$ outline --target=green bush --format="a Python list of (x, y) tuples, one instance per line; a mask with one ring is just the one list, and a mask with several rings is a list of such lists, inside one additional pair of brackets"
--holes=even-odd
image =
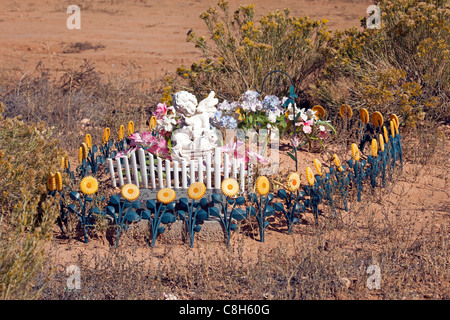
[[(393, 112), (403, 117), (403, 123), (414, 125), (418, 121), (423, 120), (426, 114), (428, 119), (441, 120), (448, 119), (450, 71), (449, 49), (450, 37), (450, 14), (449, 5), (444, 1), (429, 0), (425, 1), (411, 0), (384, 0), (376, 2), (381, 11), (381, 28), (358, 30), (356, 27), (341, 31), (336, 31), (324, 50), (327, 62), (322, 74), (315, 84), (310, 87), (310, 95), (315, 103), (330, 107), (337, 111), (341, 104), (348, 104), (356, 109), (365, 108), (370, 111)], [(366, 26), (366, 18), (361, 18), (362, 25)]]
[(33, 279), (38, 271), (42, 269), (44, 254), (44, 246), (51, 240), (54, 223), (59, 211), (59, 203), (52, 197), (47, 197), (46, 178), (49, 171), (56, 171), (56, 160), (63, 154), (57, 147), (56, 141), (48, 141), (49, 131), (42, 125), (35, 126), (27, 124), (17, 118), (3, 118), (4, 105), (1, 103), (0, 110), (0, 252), (0, 299), (27, 299), (34, 298), (38, 292), (33, 287)]
[[(329, 35), (325, 25), (328, 20), (316, 21), (306, 18), (289, 17), (290, 10), (274, 11), (256, 20), (254, 5), (241, 6), (231, 13), (227, 1), (219, 1), (220, 12), (213, 7), (201, 13), (200, 18), (205, 22), (208, 32), (208, 39), (204, 36), (197, 36), (194, 32), (190, 32), (187, 37), (187, 41), (193, 43), (202, 53), (204, 59), (194, 63), (189, 67), (182, 66), (177, 69), (177, 79), (169, 79), (169, 85), (165, 91), (177, 90), (183, 88), (187, 88), (198, 96), (205, 96), (213, 89), (221, 99), (238, 100), (247, 89), (255, 90), (255, 85), (259, 90), (264, 78), (270, 71), (279, 70), (287, 72), (293, 79), (297, 88), (301, 87), (305, 80), (320, 68), (325, 60), (319, 50), (324, 44)], [(278, 73), (266, 82), (264, 89), (265, 93), (282, 96), (290, 85), (289, 80), (284, 76)]]

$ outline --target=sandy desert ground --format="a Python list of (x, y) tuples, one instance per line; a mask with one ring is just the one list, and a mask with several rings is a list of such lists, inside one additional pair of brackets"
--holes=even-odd
[[(186, 43), (186, 33), (192, 29), (199, 35), (204, 29), (203, 21), (198, 16), (211, 6), (216, 6), (216, 1), (197, 0), (187, 1), (164, 0), (160, 1), (146, 0), (104, 0), (90, 1), (86, 0), (70, 1), (18, 1), (0, 0), (0, 70), (19, 72), (19, 76), (33, 69), (40, 60), (46, 68), (56, 72), (80, 64), (85, 57), (95, 64), (98, 71), (115, 74), (126, 74), (132, 71), (134, 76), (141, 78), (152, 78), (173, 70), (181, 64), (189, 65), (199, 57), (193, 43)], [(290, 8), (292, 16), (308, 16), (313, 19), (329, 19), (329, 29), (339, 29), (359, 25), (359, 17), (366, 15), (366, 9), (373, 2), (369, 0), (281, 0), (277, 1), (265, 0), (248, 1), (240, 0), (230, 0), (230, 8), (235, 9), (241, 4), (254, 3), (257, 16), (279, 9)], [(68, 29), (66, 23), (71, 14), (66, 13), (68, 5), (77, 4), (81, 10), (81, 29)], [(70, 46), (77, 43), (90, 42), (95, 48), (74, 52)]]

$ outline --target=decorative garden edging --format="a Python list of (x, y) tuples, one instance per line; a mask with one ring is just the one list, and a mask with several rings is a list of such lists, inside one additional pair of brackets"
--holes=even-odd
[[(358, 202), (362, 201), (362, 190), (369, 185), (372, 192), (378, 187), (386, 187), (386, 181), (393, 178), (398, 166), (403, 167), (401, 138), (398, 117), (392, 113), (389, 119), (390, 131), (385, 127), (383, 116), (378, 112), (372, 113), (372, 124), (366, 109), (360, 111), (360, 142), (351, 144), (352, 158), (342, 163), (338, 156), (334, 155), (334, 163), (326, 173), (319, 160), (314, 159), (313, 166), (307, 167), (305, 173), (307, 184), (301, 186), (297, 163), (297, 149), (314, 139), (321, 139), (313, 135), (313, 126), (325, 124), (326, 111), (320, 106), (315, 106), (309, 111), (301, 110), (296, 114), (294, 90), (291, 86), (290, 97), (282, 102), (272, 97), (265, 103), (275, 102), (275, 108), (286, 107), (286, 112), (278, 117), (284, 118), (285, 130), (293, 129), (294, 137), (292, 141), (293, 151), (286, 153), (296, 162), (296, 170), (291, 173), (283, 187), (274, 194), (270, 192), (271, 182), (264, 173), (253, 171), (250, 157), (257, 159), (261, 156), (247, 149), (242, 157), (235, 153), (239, 145), (246, 145), (245, 136), (240, 134), (241, 141), (236, 141), (234, 145), (218, 147), (210, 152), (202, 152), (189, 160), (171, 160), (168, 152), (168, 142), (154, 132), (146, 132), (141, 135), (134, 133), (134, 123), (130, 121), (127, 127), (128, 138), (124, 137), (125, 127), (120, 127), (118, 141), (114, 143), (110, 138), (110, 129), (106, 128), (103, 135), (103, 146), (92, 145), (91, 135), (87, 134), (79, 149), (79, 164), (73, 172), (66, 157), (61, 160), (61, 169), (72, 181), (76, 174), (81, 179), (79, 192), (68, 186), (62, 187), (62, 177), (59, 172), (48, 176), (47, 186), (50, 196), (60, 194), (60, 215), (58, 222), (63, 234), (69, 212), (77, 215), (82, 229), (85, 243), (89, 240), (89, 229), (95, 225), (96, 220), (109, 218), (116, 230), (115, 242), (117, 247), (121, 233), (132, 223), (147, 219), (151, 236), (151, 247), (155, 246), (158, 235), (164, 233), (166, 229), (163, 225), (182, 222), (187, 233), (190, 246), (194, 246), (195, 235), (202, 231), (202, 225), (212, 217), (221, 224), (226, 244), (230, 243), (231, 231), (238, 231), (238, 222), (252, 217), (256, 219), (260, 241), (264, 242), (265, 231), (270, 224), (270, 216), (279, 213), (285, 218), (289, 235), (306, 211), (312, 212), (317, 226), (323, 206), (330, 206), (334, 216), (338, 218), (339, 207), (348, 212), (348, 195), (350, 190), (355, 190)], [(120, 194), (111, 196), (106, 207), (102, 204), (106, 199), (97, 199), (94, 195), (98, 189), (98, 180), (94, 177), (103, 164), (110, 176), (112, 186), (121, 188)], [(348, 129), (348, 124), (354, 122), (352, 109), (344, 104), (340, 109), (343, 128)], [(253, 92), (246, 92), (245, 103), (262, 103)], [(366, 143), (370, 142), (369, 155), (363, 156)], [(154, 130), (156, 118), (150, 120), (150, 131)], [(132, 145), (138, 140), (148, 142), (141, 146)], [(301, 133), (304, 143), (300, 144), (297, 133)], [(248, 118), (245, 123), (255, 125)], [(251, 116), (253, 111), (249, 108), (247, 112)], [(319, 134), (325, 130), (320, 127)], [(164, 148), (159, 148), (161, 141)], [(326, 124), (334, 131), (332, 125)], [(311, 168), (315, 168), (316, 175)]]

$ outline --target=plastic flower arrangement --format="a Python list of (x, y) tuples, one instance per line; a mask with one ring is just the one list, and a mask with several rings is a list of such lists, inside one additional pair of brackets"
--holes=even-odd
[(108, 127), (104, 130), (102, 138), (103, 145), (100, 145), (99, 149), (104, 159), (107, 159), (111, 157), (115, 157), (116, 151), (112, 152), (111, 149), (112, 148), (114, 144), (114, 140), (110, 138), (110, 128)]
[(194, 244), (194, 239), (195, 233), (200, 232), (202, 223), (209, 218), (208, 207), (207, 208), (208, 203), (207, 199), (203, 197), (206, 191), (206, 187), (203, 183), (199, 182), (195, 182), (190, 185), (188, 189), (188, 197), (192, 200), (189, 202), (187, 198), (182, 198), (179, 200), (180, 210), (177, 211), (179, 217), (184, 223), (187, 230), (189, 234), (190, 243), (190, 247), (193, 248)]
[(88, 227), (93, 227), (95, 220), (95, 214), (99, 214), (100, 210), (98, 207), (91, 208), (87, 213), (87, 203), (93, 202), (94, 199), (91, 196), (97, 192), (98, 188), (98, 180), (91, 176), (85, 176), (81, 181), (79, 186), (81, 191), (81, 195), (79, 192), (75, 191), (70, 192), (70, 198), (79, 205), (71, 204), (67, 206), (68, 210), (73, 213), (76, 213), (79, 219), (83, 232), (84, 238), (84, 242), (88, 244)]
[(288, 234), (292, 234), (293, 226), (298, 223), (299, 219), (299, 214), (305, 212), (305, 207), (303, 203), (301, 203), (304, 199), (305, 193), (302, 191), (300, 191), (300, 175), (294, 171), (293, 173), (289, 174), (287, 181), (287, 188), (289, 193), (284, 189), (279, 189), (277, 193), (278, 198), (284, 200), (284, 206), (282, 202), (278, 202), (274, 203), (273, 207), (276, 212), (282, 212), (287, 220), (288, 226)]
[[(244, 210), (240, 208), (236, 208), (236, 205), (243, 205), (245, 202), (245, 198), (241, 196), (236, 197), (239, 191), (239, 184), (234, 178), (228, 178), (223, 180), (221, 184), (221, 188), (222, 194), (226, 196), (225, 202), (220, 194), (211, 194), (212, 203), (221, 205), (221, 210), (216, 207), (211, 207), (208, 209), (211, 216), (218, 217), (223, 227), (226, 239), (226, 245), (229, 246), (230, 242), (231, 235), (231, 231), (235, 231), (237, 228), (237, 224), (233, 223), (233, 220), (239, 221), (243, 220), (247, 218), (247, 214)], [(229, 205), (232, 206), (230, 211), (229, 209)]]
[(83, 146), (84, 152), (83, 154), (85, 155), (84, 159), (86, 160), (86, 164), (83, 164), (86, 168), (87, 171), (91, 171), (94, 176), (97, 172), (100, 164), (104, 164), (106, 161), (106, 157), (102, 154), (98, 154), (97, 156), (98, 149), (97, 145), (93, 145), (92, 143), (92, 139), (90, 134), (86, 134), (85, 138), (85, 142)]
[(163, 188), (158, 191), (157, 195), (157, 199), (158, 203), (153, 199), (147, 200), (146, 205), (148, 210), (144, 210), (141, 214), (142, 219), (149, 220), (152, 236), (151, 245), (152, 249), (155, 246), (157, 235), (165, 232), (165, 227), (160, 224), (167, 224), (175, 222), (176, 218), (174, 214), (170, 212), (173, 211), (175, 207), (175, 203), (176, 193), (173, 189), (169, 188)]
[(136, 209), (139, 209), (141, 205), (141, 201), (137, 200), (140, 194), (140, 189), (136, 185), (130, 184), (125, 184), (121, 189), (121, 195), (124, 199), (124, 201), (121, 200), (119, 195), (112, 195), (106, 208), (106, 213), (113, 218), (114, 223), (116, 227), (115, 246), (116, 248), (118, 246), (120, 237), (122, 231), (128, 227), (127, 223), (139, 221), (141, 217), (136, 211)]
[(275, 212), (274, 208), (270, 204), (274, 198), (274, 194), (269, 194), (270, 188), (270, 182), (266, 176), (261, 176), (257, 178), (255, 187), (257, 192), (260, 196), (259, 197), (254, 193), (250, 193), (248, 197), (250, 201), (253, 205), (247, 208), (247, 215), (255, 216), (257, 220), (259, 230), (260, 240), (262, 242), (264, 242), (265, 229), (269, 226), (270, 222), (266, 220), (267, 217), (272, 216)]
[(221, 151), (229, 155), (230, 159), (234, 159), (242, 161), (247, 165), (250, 162), (254, 160), (258, 163), (263, 164), (268, 164), (269, 160), (265, 157), (261, 155), (257, 152), (251, 150), (247, 147), (245, 147), (245, 142), (237, 141), (233, 143), (228, 143), (221, 147)]

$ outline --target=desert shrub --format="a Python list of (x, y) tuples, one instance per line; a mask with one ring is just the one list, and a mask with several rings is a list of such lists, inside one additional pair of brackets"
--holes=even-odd
[(52, 231), (59, 207), (58, 203), (51, 197), (47, 197), (46, 180), (48, 172), (56, 170), (55, 158), (62, 155), (62, 151), (58, 149), (56, 142), (48, 140), (50, 133), (47, 127), (42, 125), (32, 126), (25, 123), (17, 118), (5, 118), (0, 114), (0, 167), (0, 299), (31, 299), (39, 292), (32, 291), (33, 279), (37, 272), (41, 270), (44, 259), (44, 246), (51, 240)]
[[(259, 89), (265, 76), (272, 70), (281, 70), (287, 72), (293, 79), (295, 85), (298, 89), (304, 84), (306, 79), (317, 71), (324, 60), (318, 49), (325, 43), (329, 35), (325, 25), (328, 20), (315, 21), (305, 17), (289, 17), (290, 9), (268, 13), (257, 20), (255, 13), (254, 5), (242, 5), (232, 13), (227, 1), (218, 1), (219, 11), (214, 6), (201, 13), (200, 17), (206, 24), (208, 36), (197, 36), (193, 31), (188, 34), (187, 41), (193, 43), (201, 52), (204, 58), (188, 67), (180, 66), (177, 70), (177, 78), (168, 79), (167, 92), (186, 87), (198, 96), (205, 96), (213, 89), (221, 99), (239, 99), (241, 95), (249, 89), (254, 90), (255, 86)], [(264, 89), (265, 93), (283, 96), (290, 84), (289, 79), (280, 73), (273, 75), (265, 84)]]
[[(53, 128), (53, 137), (58, 138), (64, 147), (70, 149), (78, 146), (83, 139), (85, 134), (89, 132), (95, 141), (101, 140), (104, 128), (109, 127), (116, 138), (120, 125), (126, 125), (128, 121), (133, 120), (137, 128), (141, 126), (147, 126), (153, 106), (159, 101), (161, 94), (158, 90), (159, 81), (155, 80), (150, 85), (144, 80), (135, 80), (132, 73), (122, 76), (107, 76), (100, 74), (88, 60), (73, 68), (68, 68), (62, 65), (63, 72), (61, 76), (54, 76), (44, 65), (40, 64), (33, 71), (18, 78), (13, 74), (1, 75), (0, 86), (0, 99), (6, 105), (5, 116), (12, 117), (21, 115), (23, 120), (31, 122), (41, 121)], [(145, 89), (149, 85), (152, 90)]]
[[(449, 85), (450, 75), (449, 61), (450, 25), (450, 13), (449, 6), (445, 1), (391, 0), (376, 1), (381, 11), (381, 29), (360, 29), (356, 27), (335, 32), (324, 50), (327, 62), (322, 74), (315, 84), (311, 85), (309, 93), (314, 102), (326, 106), (334, 106), (336, 112), (340, 105), (345, 103), (357, 109), (364, 107), (370, 111), (394, 112), (402, 116), (403, 123), (414, 125), (425, 117), (436, 120), (448, 120)], [(361, 18), (361, 25), (366, 26), (366, 18)]]

